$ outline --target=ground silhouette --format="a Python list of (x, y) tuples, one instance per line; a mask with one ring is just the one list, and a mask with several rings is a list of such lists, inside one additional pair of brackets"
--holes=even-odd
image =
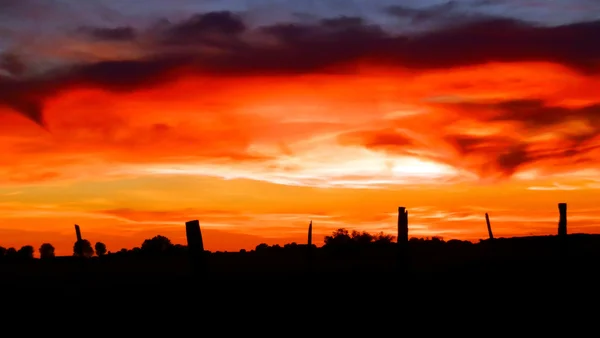
[[(471, 272), (480, 275), (484, 272), (512, 269), (521, 273), (554, 268), (568, 261), (570, 266), (595, 262), (600, 256), (600, 235), (574, 234), (568, 236), (567, 251), (563, 250), (559, 236), (548, 236), (488, 239), (476, 243), (454, 239), (446, 241), (440, 237), (422, 238), (411, 238), (408, 243), (407, 260), (400, 263), (398, 259), (398, 246), (394, 236), (383, 233), (371, 233), (339, 229), (324, 238), (324, 246), (318, 247), (313, 244), (289, 243), (282, 246), (276, 245), (258, 244), (254, 250), (234, 252), (204, 252), (210, 269), (205, 278), (270, 278), (305, 275), (308, 270), (316, 274), (358, 274), (367, 271), (374, 277), (378, 274), (398, 274), (399, 269), (412, 277), (424, 278), (453, 271)], [(103, 243), (97, 242), (93, 247), (87, 239), (74, 242), (73, 257), (54, 257), (54, 247), (49, 243), (43, 243), (39, 249), (39, 258), (34, 256), (34, 247), (26, 245), (18, 249), (0, 247), (0, 267), (3, 276), (2, 282), (18, 281), (24, 275), (58, 280), (81, 273), (81, 258), (85, 258), (87, 272), (100, 278), (122, 274), (135, 279), (135, 275), (174, 276), (182, 277), (190, 274), (188, 248), (184, 245), (174, 244), (166, 237), (159, 235), (152, 238), (144, 240), (140, 247), (129, 249), (124, 248), (111, 253)], [(518, 270), (526, 266), (526, 271)]]
[(438, 237), (409, 239), (405, 257), (399, 257), (398, 243), (392, 235), (381, 233), (376, 234), (339, 229), (324, 238), (324, 246), (295, 243), (280, 245), (258, 244), (254, 250), (234, 252), (204, 252), (205, 269), (195, 270), (187, 246), (172, 243), (168, 238), (158, 235), (143, 241), (139, 247), (112, 251), (100, 242), (93, 246), (85, 238), (73, 246), (73, 256), (55, 257), (52, 245), (46, 242), (39, 249), (40, 257), (34, 257), (34, 247), (0, 249), (0, 290), (10, 290), (10, 295), (30, 304), (85, 301), (91, 304), (108, 304), (141, 312), (156, 308), (178, 310), (169, 303), (178, 300), (215, 308), (247, 306), (251, 304), (280, 304), (272, 312), (279, 316), (277, 309), (291, 311), (309, 299), (318, 300), (329, 310), (368, 314), (396, 303), (410, 302), (413, 311), (434, 311), (427, 304), (438, 304), (443, 295), (445, 305), (485, 301), (481, 308), (495, 308), (501, 304), (508, 306), (535, 296), (548, 300), (548, 292), (553, 292), (552, 301), (572, 299), (573, 290), (590, 294), (599, 284), (596, 269), (600, 260), (600, 235), (574, 234), (566, 236), (566, 243), (556, 236), (487, 239), (476, 243), (452, 239), (447, 241)]

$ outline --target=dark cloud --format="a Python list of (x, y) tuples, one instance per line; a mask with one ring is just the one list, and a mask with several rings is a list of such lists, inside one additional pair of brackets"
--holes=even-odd
[(108, 61), (75, 66), (57, 75), (51, 80), (58, 85), (70, 85), (75, 86), (81, 84), (96, 86), (117, 91), (129, 91), (144, 86), (152, 86), (169, 80), (169, 72), (176, 69), (179, 64), (184, 64), (188, 63), (188, 59), (183, 57), (179, 58), (174, 56), (154, 59), (149, 58), (142, 61), (138, 60)]
[[(589, 162), (588, 153), (595, 150), (600, 149), (600, 145), (597, 141), (598, 131), (596, 131), (594, 137), (576, 142), (568, 142), (558, 141), (546, 147), (533, 147), (529, 144), (521, 140), (491, 136), (449, 135), (444, 138), (446, 142), (454, 146), (458, 151), (461, 158), (466, 159), (469, 167), (468, 159), (473, 157), (486, 160), (475, 162), (475, 169), (483, 176), (493, 175), (499, 173), (503, 176), (510, 177), (520, 169), (536, 162), (549, 160), (554, 161), (559, 160), (564, 165)], [(454, 165), (460, 164), (453, 161), (449, 162)]]
[[(540, 27), (515, 20), (501, 19), (480, 19), (416, 35), (394, 35), (360, 18), (345, 17), (326, 19), (314, 24), (277, 24), (250, 31), (238, 15), (227, 12), (215, 12), (196, 15), (187, 20), (177, 23), (164, 22), (151, 30), (155, 42), (144, 47), (149, 57), (133, 60), (120, 60), (78, 65), (48, 73), (40, 77), (23, 80), (0, 79), (0, 104), (8, 105), (39, 123), (42, 119), (42, 106), (45, 98), (67, 88), (80, 85), (97, 86), (107, 90), (130, 90), (167, 81), (181, 75), (177, 70), (184, 69), (189, 74), (208, 74), (214, 76), (274, 75), (332, 71), (350, 67), (357, 61), (427, 70), (463, 66), (495, 61), (501, 62), (522, 61), (548, 61), (562, 64), (582, 72), (597, 73), (600, 57), (600, 44), (594, 43), (594, 37), (600, 36), (600, 21), (582, 23), (556, 27)], [(241, 39), (247, 33), (255, 36), (252, 40)], [(197, 47), (210, 46), (210, 52)], [(168, 48), (175, 45), (179, 48)]]
[(225, 11), (213, 12), (197, 14), (186, 20), (175, 24), (167, 24), (163, 26), (164, 29), (158, 41), (168, 45), (175, 44), (203, 44), (214, 42), (214, 39), (223, 38), (232, 38), (244, 32), (247, 28), (241, 17), (233, 13)]
[(237, 34), (243, 32), (246, 28), (246, 26), (240, 17), (233, 13), (225, 11), (221, 11), (219, 12), (212, 12), (194, 15), (189, 19), (173, 26), (170, 31), (174, 34), (178, 36), (193, 35), (198, 32), (214, 31), (226, 34)]
[(415, 8), (399, 5), (390, 6), (385, 9), (385, 12), (393, 16), (403, 19), (408, 19), (413, 23), (422, 23), (442, 19), (446, 19), (450, 16), (458, 15), (455, 10), (460, 6), (456, 1), (448, 1), (448, 2), (423, 8)]
[(494, 103), (469, 103), (445, 104), (449, 106), (453, 105), (460, 111), (466, 115), (484, 122), (506, 121), (520, 124), (527, 129), (532, 130), (543, 128), (555, 125), (571, 120), (579, 120), (588, 122), (589, 125), (600, 132), (600, 103), (586, 106), (581, 108), (572, 108), (548, 105), (540, 100), (530, 99), (528, 100), (511, 100)]
[[(475, 21), (455, 22), (448, 27), (416, 35), (393, 35), (377, 25), (367, 23), (362, 18), (344, 17), (325, 19), (313, 24), (283, 23), (259, 28), (252, 33), (280, 41), (278, 45), (253, 43), (240, 39), (241, 34), (250, 31), (238, 15), (227, 12), (215, 12), (197, 15), (180, 23), (164, 23), (154, 32), (157, 45), (147, 47), (154, 56), (161, 53), (173, 54), (163, 45), (185, 45), (190, 47), (189, 59), (195, 59), (215, 69), (215, 73), (234, 72), (244, 73), (249, 72), (288, 73), (320, 71), (334, 65), (359, 60), (368, 60), (382, 64), (420, 69), (443, 68), (476, 64), (493, 61), (503, 62), (520, 61), (548, 61), (563, 64), (580, 71), (597, 72), (600, 58), (600, 45), (592, 42), (592, 37), (600, 34), (600, 21), (581, 23), (556, 27), (542, 27), (515, 20), (496, 18), (481, 18)], [(204, 45), (214, 47), (217, 40), (222, 54), (199, 53), (197, 47)]]
[(43, 114), (43, 109), (44, 105), (43, 100), (18, 97), (10, 97), (7, 90), (5, 91), (1, 82), (0, 83), (0, 91), (4, 91), (0, 93), (0, 103), (11, 108), (37, 124), (45, 128), (45, 124)]
[(80, 27), (79, 32), (88, 36), (94, 40), (105, 41), (133, 41), (136, 37), (136, 30), (132, 27), (124, 27), (108, 28), (86, 27)]
[(5, 71), (9, 74), (16, 76), (21, 76), (26, 72), (27, 68), (26, 64), (23, 62), (19, 56), (13, 53), (5, 53), (0, 55), (0, 69)]
[[(339, 140), (342, 144), (361, 145), (369, 149), (400, 155), (413, 155), (418, 153), (421, 157), (455, 166), (477, 171), (483, 177), (500, 175), (508, 177), (529, 165), (541, 161), (559, 161), (565, 165), (589, 161), (588, 153), (600, 149), (600, 104), (577, 108), (549, 106), (540, 101), (530, 100), (488, 103), (455, 104), (454, 109), (464, 117), (475, 119), (481, 122), (505, 121), (511, 123), (516, 130), (525, 130), (529, 133), (541, 132), (544, 128), (556, 127), (566, 122), (575, 120), (587, 122), (590, 128), (586, 130), (564, 130), (564, 128), (548, 128), (556, 133), (564, 133), (549, 141), (529, 141), (525, 138), (515, 138), (513, 134), (478, 136), (445, 132), (443, 127), (438, 130), (440, 139), (431, 143), (418, 141), (409, 137), (404, 133), (388, 129), (359, 131), (340, 135)], [(448, 146), (456, 151), (456, 155), (449, 155), (444, 149)]]
[(456, 135), (448, 135), (444, 137), (444, 141), (451, 145), (458, 151), (459, 159), (466, 159), (470, 157), (485, 157), (486, 161), (478, 162), (476, 170), (483, 176), (492, 175), (499, 172), (505, 176), (511, 176), (522, 166), (528, 163), (540, 159), (528, 152), (526, 143), (506, 137), (492, 136), (483, 136), (463, 135), (460, 134)]
[(497, 154), (495, 159), (495, 163), (502, 173), (507, 176), (511, 176), (523, 165), (534, 160), (534, 159), (528, 151), (526, 144), (516, 144), (516, 145)]
[(0, 13), (11, 14), (13, 10), (14, 10), (19, 7), (20, 3), (21, 5), (21, 0), (0, 0)]

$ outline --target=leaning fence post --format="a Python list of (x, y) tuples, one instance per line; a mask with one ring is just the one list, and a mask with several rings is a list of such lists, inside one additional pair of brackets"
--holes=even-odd
[(206, 272), (206, 260), (201, 230), (200, 225), (198, 220), (194, 220), (186, 222), (186, 234), (188, 249), (189, 258), (192, 266), (193, 273), (198, 274)]
[(76, 234), (76, 238), (77, 240), (75, 246), (75, 252), (78, 256), (77, 258), (80, 262), (80, 277), (82, 278), (86, 271), (85, 270), (85, 259), (83, 249), (83, 242), (81, 232), (79, 225), (75, 224), (74, 226)]
[(490, 240), (493, 240), (494, 238), (490, 222), (488, 213), (486, 213), (485, 216), (487, 226), (488, 234)]
[(76, 224), (74, 225), (75, 229), (77, 242), (76, 243), (77, 248), (76, 253), (81, 257), (83, 257), (83, 253), (82, 238), (80, 229), (79, 225)]

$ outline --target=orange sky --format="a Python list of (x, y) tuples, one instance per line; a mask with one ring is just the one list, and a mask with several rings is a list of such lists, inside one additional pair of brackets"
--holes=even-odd
[(153, 87), (127, 92), (107, 92), (93, 86), (65, 88), (45, 100), (44, 111), (46, 130), (7, 107), (0, 107), (0, 246), (55, 244), (58, 254), (70, 254), (75, 237), (72, 224), (79, 224), (86, 239), (105, 242), (110, 250), (139, 246), (144, 239), (161, 233), (176, 243), (185, 243), (184, 221), (199, 218), (208, 250), (252, 249), (259, 243), (305, 242), (307, 224), (312, 218), (317, 242), (337, 227), (394, 233), (397, 206), (408, 207), (411, 236), (441, 236), (445, 238), (474, 239), (486, 237), (484, 213), (489, 212), (496, 237), (503, 236), (556, 233), (558, 217), (557, 202), (569, 202), (569, 232), (600, 232), (600, 208), (595, 200), (600, 187), (598, 137), (600, 111), (592, 106), (600, 96), (600, 76), (583, 76), (559, 64), (513, 62), (419, 71), (359, 64), (355, 71), (313, 75), (214, 77), (182, 73)]

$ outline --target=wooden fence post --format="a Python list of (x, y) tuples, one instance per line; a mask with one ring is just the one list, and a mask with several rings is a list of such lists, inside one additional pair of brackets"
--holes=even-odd
[(313, 226), (312, 219), (309, 224), (308, 230), (307, 249), (307, 266), (309, 271), (312, 270), (313, 260), (313, 253), (314, 253), (312, 241), (312, 234)]
[(192, 266), (193, 273), (196, 274), (206, 273), (206, 255), (204, 249), (203, 240), (199, 222), (198, 220), (194, 220), (186, 222), (186, 234), (189, 258)]
[(559, 213), (558, 234), (560, 236), (566, 236), (567, 234), (567, 203), (559, 203), (558, 205)]
[(77, 254), (81, 257), (83, 257), (83, 253), (82, 238), (80, 229), (79, 225), (75, 224), (75, 228), (77, 243), (76, 241), (77, 249)]
[(82, 280), (83, 281), (84, 276), (86, 273), (86, 260), (84, 256), (83, 247), (83, 241), (80, 228), (78, 224), (74, 224), (76, 235), (77, 240), (75, 246), (76, 250), (75, 250), (78, 256), (80, 256), (76, 258), (79, 260), (80, 268), (79, 266), (80, 271), (79, 276)]
[(408, 252), (408, 212), (405, 207), (398, 207), (398, 225), (397, 236), (398, 234), (397, 242), (398, 268), (404, 268), (408, 260), (407, 258)]
[(485, 214), (485, 215), (487, 227), (489, 238), (491, 240), (495, 239), (494, 238), (490, 222), (488, 213)]
[(566, 254), (567, 248), (567, 233), (568, 235), (567, 228), (567, 203), (558, 203), (559, 215), (558, 232), (559, 250), (559, 254), (564, 258)]

